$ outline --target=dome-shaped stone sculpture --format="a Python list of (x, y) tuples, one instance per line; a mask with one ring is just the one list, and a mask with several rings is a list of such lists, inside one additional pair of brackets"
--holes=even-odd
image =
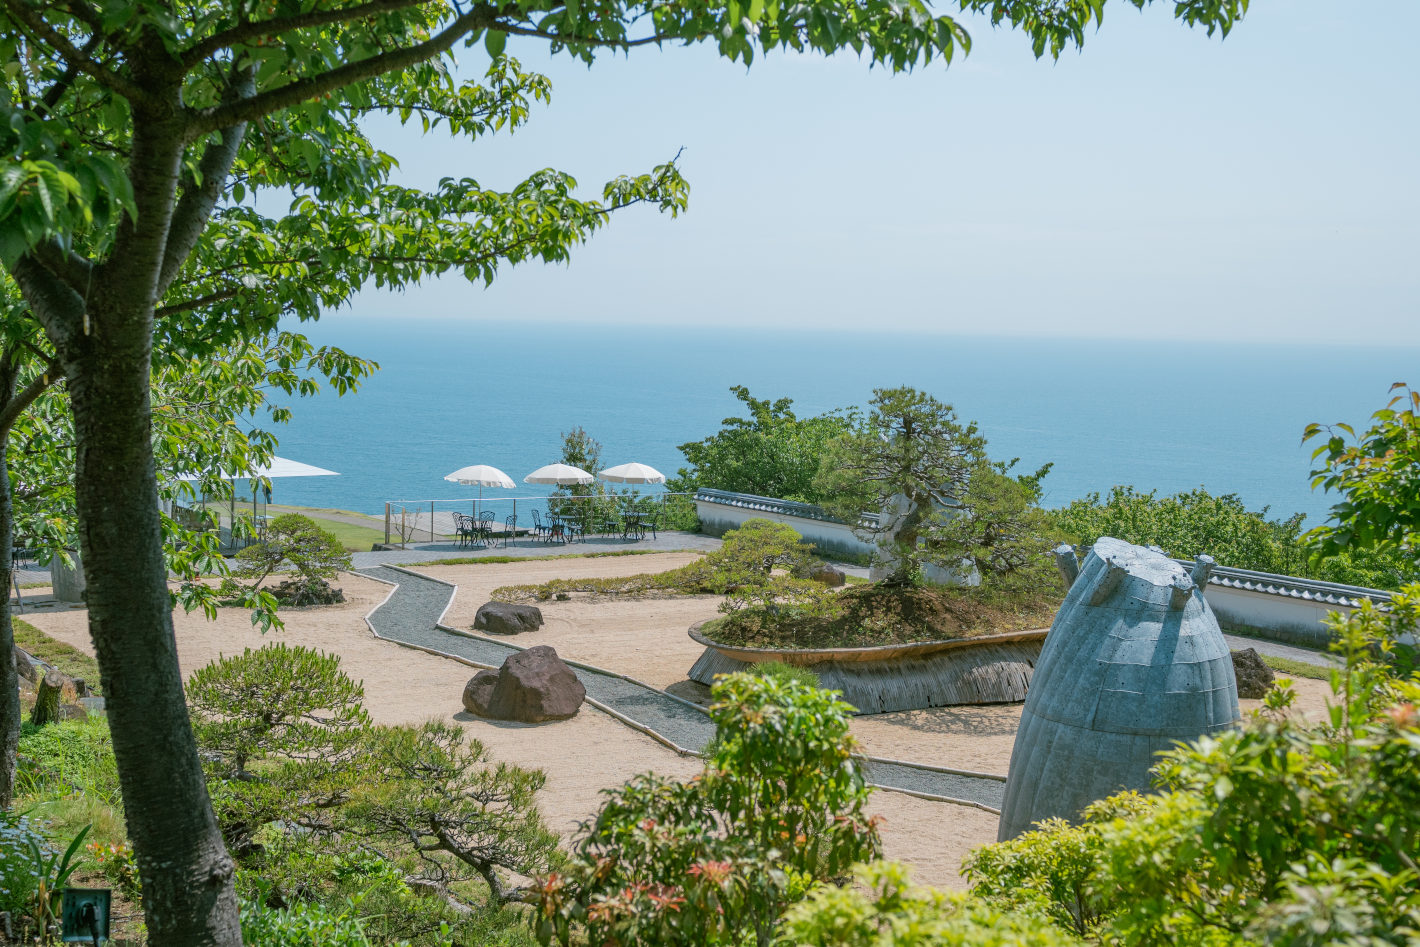
[(1216, 619), (1202, 593), (1214, 560), (1201, 555), (1191, 575), (1159, 551), (1101, 537), (1076, 572), (1074, 556), (1066, 546), (1060, 552), (1061, 569), (1073, 584), (1048, 634), (1030, 686), (1015, 740), (997, 838), (1012, 839), (1043, 819), (1058, 817), (1073, 821), (1088, 804), (1125, 789), (1148, 790), (1156, 754), (1176, 743), (1229, 727), (1240, 719), (1231, 655)]

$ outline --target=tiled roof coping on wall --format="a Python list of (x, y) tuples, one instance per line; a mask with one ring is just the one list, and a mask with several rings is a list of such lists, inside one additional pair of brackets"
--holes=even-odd
[[(1380, 606), (1388, 605), (1393, 593), (1380, 590), (1217, 565), (1210, 575), (1208, 584), (1346, 607), (1357, 607), (1364, 598)], [(1175, 559), (1185, 567), (1191, 569), (1194, 564), (1191, 560)]]
[[(722, 505), (761, 512), (773, 513), (845, 525), (843, 521), (831, 515), (821, 507), (807, 503), (735, 492), (704, 488), (700, 488), (695, 495), (695, 501)], [(876, 523), (876, 515), (865, 514), (863, 520), (867, 523)]]
[[(1387, 591), (1262, 572), (1219, 565), (1212, 570), (1208, 584), (1336, 606), (1357, 607), (1362, 599), (1368, 599), (1380, 606), (1388, 605), (1392, 594)], [(801, 502), (701, 487), (695, 494), (696, 501), (762, 512), (779, 514), (839, 524), (844, 523), (818, 506)], [(1175, 559), (1191, 571), (1193, 560)], [(876, 516), (865, 513), (864, 521), (876, 522)]]

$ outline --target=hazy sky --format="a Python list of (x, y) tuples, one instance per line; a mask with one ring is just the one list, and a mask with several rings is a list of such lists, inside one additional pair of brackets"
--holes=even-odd
[[(1254, 0), (1250, 14), (1225, 41), (1176, 24), (1166, 2), (1141, 14), (1116, 1), (1082, 52), (1036, 62), (1022, 35), (972, 23), (975, 50), (968, 59), (895, 76), (854, 59), (771, 54), (747, 71), (703, 48), (636, 51), (586, 68), (564, 56), (549, 58), (537, 42), (510, 39), (508, 51), (553, 79), (553, 102), (517, 133), (469, 143), (384, 122), (374, 127), (377, 142), (400, 159), (404, 183), (429, 184), (448, 174), (503, 188), (548, 165), (572, 173), (591, 197), (615, 174), (645, 171), (684, 148), (682, 166), (692, 185), (690, 211), (677, 220), (640, 208), (621, 214), (564, 266), (531, 265), (505, 272), (488, 291), (451, 278), (398, 295), (367, 293), (354, 305), (356, 315), (422, 314), (524, 321), (879, 328), (956, 333), (1247, 339), (1420, 344), (1420, 62), (1412, 48), (1420, 29), (1420, 1), (1395, 0), (1350, 4), (1313, 0)], [(481, 49), (463, 51), (463, 69), (479, 73), (486, 65)]]

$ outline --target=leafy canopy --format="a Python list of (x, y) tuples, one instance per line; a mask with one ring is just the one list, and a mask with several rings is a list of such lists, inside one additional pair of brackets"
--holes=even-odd
[(724, 418), (722, 430), (707, 438), (678, 446), (689, 464), (667, 487), (675, 492), (691, 492), (702, 487), (812, 503), (819, 503), (825, 498), (815, 483), (820, 461), (830, 441), (850, 431), (856, 413), (851, 409), (805, 418), (798, 417), (792, 409), (792, 399), (782, 398), (772, 401), (754, 398), (746, 386), (734, 386), (730, 390), (749, 410), (749, 416)]
[(925, 565), (934, 565), (950, 573), (976, 572), (984, 577), (1006, 578), (1023, 571), (1030, 576), (1040, 571), (1048, 543), (1041, 514), (1035, 506), (1049, 463), (1030, 475), (1007, 476), (1016, 461), (993, 463), (986, 453), (986, 441), (974, 422), (961, 424), (952, 406), (912, 387), (875, 389), (868, 415), (848, 433), (836, 439), (823, 459), (816, 482), (828, 510), (879, 545), (879, 558), (889, 565), (886, 583), (896, 585), (919, 582)]
[(1339, 493), (1343, 498), (1332, 507), (1329, 522), (1307, 534), (1318, 556), (1324, 559), (1358, 548), (1392, 553), (1408, 563), (1413, 577), (1420, 554), (1420, 456), (1420, 393), (1401, 382), (1391, 386), (1393, 396), (1387, 405), (1372, 415), (1372, 426), (1358, 435), (1349, 424), (1307, 425), (1303, 440), (1322, 439), (1311, 455), (1319, 467), (1312, 472), (1312, 486)]

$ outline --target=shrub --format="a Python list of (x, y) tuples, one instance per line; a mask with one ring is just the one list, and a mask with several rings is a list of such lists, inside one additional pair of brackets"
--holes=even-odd
[(909, 885), (906, 866), (891, 862), (881, 862), (856, 868), (856, 886), (817, 885), (804, 901), (788, 909), (782, 929), (783, 941), (804, 947), (930, 947), (955, 944), (961, 947), (1061, 947), (1081, 942), (1026, 913), (1005, 913), (980, 900)]
[(82, 828), (62, 850), (48, 840), (40, 824), (24, 816), (0, 810), (0, 911), (8, 911), (19, 928), (17, 932), (22, 941), (33, 937), (37, 942), (50, 943), (57, 921), (55, 895), (66, 887), (70, 878), (80, 865), (79, 856), (88, 827)]
[(1203, 487), (1160, 498), (1156, 491), (1140, 492), (1129, 486), (1115, 486), (1103, 500), (1097, 492), (1046, 514), (1053, 526), (1075, 545), (1087, 547), (1104, 535), (1143, 545), (1157, 545), (1169, 555), (1185, 559), (1210, 554), (1222, 565), (1395, 591), (1418, 577), (1413, 560), (1391, 548), (1336, 548), (1323, 560), (1314, 562), (1301, 530), (1303, 514), (1269, 520), (1269, 507), (1249, 511), (1237, 494), (1212, 495)]
[(348, 911), (333, 911), (319, 904), (299, 903), (285, 909), (273, 909), (251, 901), (243, 904), (241, 914), (243, 942), (251, 947), (371, 947), (361, 925)]
[(1332, 616), (1337, 649), (1346, 657), (1345, 667), (1331, 674), (1335, 700), (1323, 727), (1284, 712), (1295, 697), (1284, 683), (1267, 696), (1266, 710), (1240, 726), (1165, 753), (1155, 771), (1157, 797), (1116, 797), (1092, 808), (1078, 828), (1053, 822), (1008, 843), (977, 850), (966, 867), (978, 893), (1007, 908), (1033, 903), (1058, 924), (1089, 932), (1107, 943), (1234, 944), (1249, 938), (1268, 943), (1413, 944), (1420, 925), (1416, 852), (1420, 847), (1420, 686), (1414, 678), (1413, 652), (1400, 640), (1420, 619), (1420, 585), (1395, 597), (1387, 614), (1365, 605), (1346, 617)]
[(783, 682), (792, 681), (804, 687), (817, 688), (821, 685), (819, 676), (809, 668), (801, 665), (793, 665), (778, 661), (764, 661), (755, 663), (747, 669), (749, 673), (762, 678), (768, 678)]
[(340, 658), (308, 648), (275, 643), (215, 661), (192, 674), (186, 689), (195, 736), (203, 753), (213, 804), (230, 843), (239, 851), (249, 843), (249, 835), (262, 823), (334, 803), (345, 795), (347, 782), (354, 778), (361, 731), (370, 721), (362, 705), (363, 688), (340, 671)]
[(850, 863), (878, 855), (877, 823), (862, 812), (870, 791), (852, 753), (854, 744), (847, 727), (850, 708), (829, 694), (792, 681), (736, 673), (716, 682), (711, 712), (718, 732), (715, 750), (699, 779), (681, 783), (648, 773), (611, 792), (595, 820), (584, 826), (569, 871), (542, 877), (535, 924), (540, 941), (572, 943), (575, 923), (583, 926), (589, 943), (684, 945), (770, 944), (778, 917), (815, 882), (844, 875)]
[(237, 574), (254, 582), (244, 593), (244, 599), (253, 597), (271, 575), (288, 567), (296, 575), (280, 583), (271, 593), (280, 604), (295, 606), (326, 604), (343, 601), (343, 594), (327, 582), (342, 570), (350, 568), (351, 558), (337, 537), (322, 528), (313, 520), (300, 514), (290, 513), (276, 517), (269, 525), (263, 542), (243, 549), (237, 556), (240, 565)]

